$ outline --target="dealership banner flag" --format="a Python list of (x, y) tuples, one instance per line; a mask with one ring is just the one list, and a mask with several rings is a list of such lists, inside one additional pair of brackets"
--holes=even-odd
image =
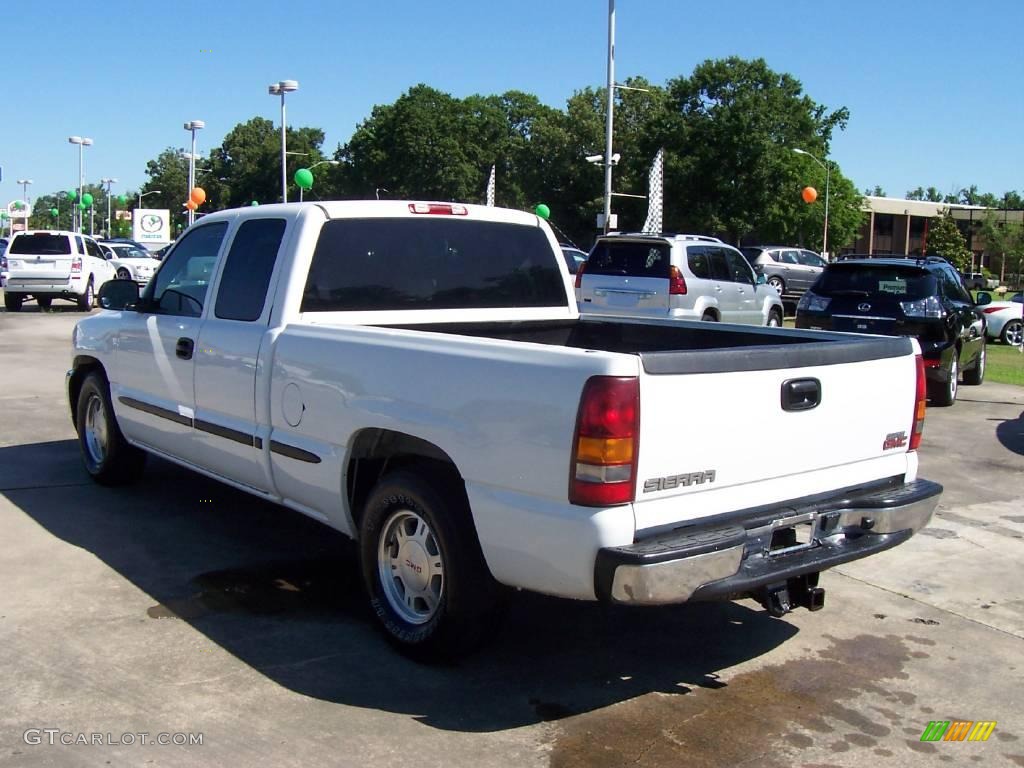
[(495, 184), (496, 166), (492, 165), (486, 192), (486, 206), (495, 207)]
[(642, 231), (646, 233), (661, 233), (663, 225), (663, 191), (664, 169), (664, 148), (658, 150), (651, 167), (649, 175), (648, 212)]

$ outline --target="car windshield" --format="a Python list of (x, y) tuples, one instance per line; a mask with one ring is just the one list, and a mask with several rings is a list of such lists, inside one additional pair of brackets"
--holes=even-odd
[(585, 275), (607, 275), (656, 278), (669, 278), (670, 245), (666, 243), (650, 242), (629, 242), (599, 241), (587, 260)]
[(891, 297), (900, 301), (921, 299), (937, 293), (938, 287), (936, 278), (926, 270), (909, 267), (889, 265), (871, 265), (842, 263), (833, 265), (826, 269), (812, 289), (814, 293), (825, 296), (857, 295)]
[(127, 245), (108, 245), (113, 250), (117, 258), (121, 259), (128, 258), (133, 258), (146, 259), (151, 258), (148, 252), (133, 246)]
[(9, 248), (9, 254), (34, 255), (63, 255), (71, 253), (70, 238), (66, 235), (62, 235), (46, 233), (35, 233), (14, 238)]

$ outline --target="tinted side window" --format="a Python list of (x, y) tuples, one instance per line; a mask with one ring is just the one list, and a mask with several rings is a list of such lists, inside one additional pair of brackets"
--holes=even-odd
[(819, 256), (813, 252), (805, 251), (799, 251), (798, 256), (799, 260), (802, 265), (812, 267), (824, 268), (826, 262)]
[(940, 272), (943, 286), (943, 291), (946, 297), (957, 301), (970, 303), (970, 299), (956, 273), (950, 268), (942, 268)]
[(732, 280), (729, 267), (723, 249), (717, 247), (707, 246), (706, 249), (708, 255), (712, 279), (728, 281)]
[(236, 234), (226, 260), (219, 286), (215, 308), (216, 318), (249, 321), (257, 320), (262, 314), (269, 284), (287, 222), (282, 219), (255, 219), (243, 223)]
[(795, 265), (799, 264), (798, 251), (792, 250), (787, 250), (782, 252), (781, 253), (781, 259), (779, 259), (782, 263)]
[(687, 262), (690, 270), (696, 278), (707, 279), (711, 278), (711, 266), (708, 248), (704, 246), (690, 246), (687, 250)]
[(540, 227), (430, 216), (388, 219), (341, 219), (327, 222), (321, 230), (305, 287), (301, 311), (371, 311), (405, 309), (443, 309), (537, 307), (561, 307), (569, 304), (565, 284), (549, 241)]
[(754, 284), (754, 278), (750, 267), (742, 255), (735, 251), (730, 249), (720, 249), (724, 250), (726, 259), (730, 270), (730, 278), (733, 282)]
[(85, 241), (86, 251), (88, 255), (94, 257), (102, 259), (105, 257), (95, 242), (87, 239)]
[(156, 276), (147, 287), (144, 298), (158, 307), (161, 313), (198, 317), (202, 312), (203, 305), (216, 258), (227, 229), (227, 222), (218, 222), (212, 224), (202, 225), (186, 233), (167, 260), (162, 264)]
[(75, 239), (77, 247), (77, 253), (82, 254), (86, 253), (82, 236), (76, 236)]

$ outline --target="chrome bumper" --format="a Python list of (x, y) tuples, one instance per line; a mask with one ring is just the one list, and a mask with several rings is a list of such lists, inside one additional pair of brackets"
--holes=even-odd
[[(757, 512), (726, 525), (686, 528), (627, 546), (599, 550), (595, 572), (595, 588), (598, 598), (620, 603), (651, 605), (710, 599), (731, 599), (768, 585), (849, 562), (897, 546), (928, 523), (941, 496), (942, 487), (925, 479), (913, 483), (857, 495), (845, 495), (803, 506), (789, 504)], [(778, 530), (805, 524), (810, 531), (806, 542), (783, 547), (773, 543)]]

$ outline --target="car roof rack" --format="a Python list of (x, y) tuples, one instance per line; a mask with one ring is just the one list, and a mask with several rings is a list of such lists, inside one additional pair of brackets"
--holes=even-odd
[(704, 235), (669, 232), (661, 232), (657, 233), (653, 232), (629, 231), (615, 231), (608, 233), (608, 236), (652, 237), (667, 238), (675, 238), (690, 241), (698, 241), (718, 243), (723, 243), (722, 240), (716, 237)]

